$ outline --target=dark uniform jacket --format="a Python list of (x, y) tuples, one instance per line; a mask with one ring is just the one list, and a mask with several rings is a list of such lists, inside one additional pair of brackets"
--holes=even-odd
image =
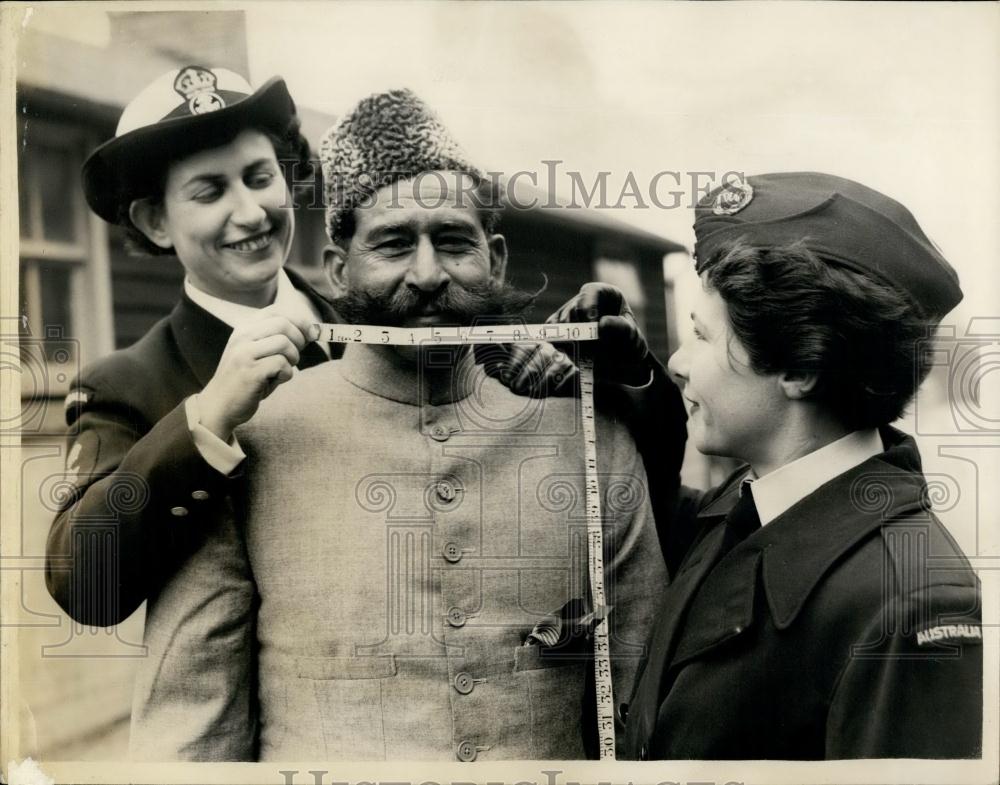
[(960, 758), (981, 756), (983, 674), (979, 584), (962, 553), (929, 508), (917, 447), (911, 438), (889, 427), (880, 431), (886, 451), (832, 480), (721, 556), (726, 514), (735, 504), (745, 468), (716, 490), (698, 497), (687, 495), (669, 534), (671, 581), (650, 637), (648, 657), (626, 713), (625, 748), (628, 757), (639, 759), (723, 759)]
[[(111, 625), (124, 620), (174, 573), (181, 562), (199, 545), (219, 505), (229, 504), (229, 479), (212, 468), (197, 451), (187, 424), (183, 401), (203, 388), (215, 371), (233, 329), (184, 296), (169, 315), (153, 326), (139, 341), (88, 366), (72, 384), (67, 399), (66, 420), (70, 430), (67, 466), (71, 488), (51, 528), (47, 546), (46, 580), (51, 595), (72, 618), (84, 624)], [(311, 299), (324, 321), (339, 321), (331, 306), (299, 276), (285, 268), (293, 284)], [(343, 347), (330, 344), (332, 357), (339, 357)]]

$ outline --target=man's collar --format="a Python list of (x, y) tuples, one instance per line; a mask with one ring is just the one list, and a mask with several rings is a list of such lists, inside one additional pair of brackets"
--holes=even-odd
[[(775, 626), (782, 630), (793, 622), (812, 591), (833, 564), (845, 553), (872, 532), (909, 513), (927, 509), (926, 488), (918, 452), (913, 438), (887, 425), (878, 432), (886, 450), (827, 482), (774, 519), (770, 525), (757, 531), (734, 549), (733, 557), (738, 559), (738, 551), (762, 551), (762, 577)], [(707, 527), (719, 524), (738, 499), (740, 482), (747, 476), (748, 468), (744, 467), (733, 475), (699, 512), (699, 517)], [(742, 580), (740, 571), (732, 580)]]
[(761, 524), (765, 526), (822, 485), (884, 451), (877, 429), (855, 431), (787, 464), (760, 478), (753, 479), (750, 486)]
[(425, 350), (420, 359), (410, 363), (405, 361), (390, 348), (360, 344), (348, 344), (338, 365), (345, 379), (356, 386), (381, 397), (408, 404), (444, 405), (466, 398), (483, 383), (485, 373), (475, 362), (474, 354), (468, 347), (448, 346)]

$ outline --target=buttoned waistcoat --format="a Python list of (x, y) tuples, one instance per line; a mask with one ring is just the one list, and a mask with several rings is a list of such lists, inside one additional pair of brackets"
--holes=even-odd
[[(245, 517), (246, 569), (216, 559), (205, 565), (219, 585), (252, 579), (255, 597), (244, 591), (229, 592), (229, 624), (256, 624), (257, 652), (239, 652), (219, 669), (232, 668), (256, 655), (260, 731), (247, 753), (262, 760), (327, 759), (454, 759), (582, 758), (586, 662), (579, 657), (549, 656), (524, 641), (535, 624), (573, 598), (587, 595), (583, 444), (577, 399), (521, 399), (449, 348), (427, 353), (422, 366), (405, 366), (380, 347), (348, 346), (344, 359), (302, 372), (267, 399), (238, 437), (248, 455)], [(643, 465), (625, 428), (603, 414), (598, 419), (598, 466), (604, 503), (614, 685), (620, 696), (630, 693), (656, 591), (666, 579), (650, 511)], [(163, 638), (173, 661), (200, 636), (227, 625), (202, 604)], [(154, 683), (152, 695), (169, 696), (169, 685)]]

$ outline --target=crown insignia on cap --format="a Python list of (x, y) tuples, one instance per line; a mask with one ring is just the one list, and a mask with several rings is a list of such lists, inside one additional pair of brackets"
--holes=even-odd
[(217, 78), (213, 72), (206, 68), (199, 66), (188, 66), (180, 70), (174, 82), (174, 90), (188, 101), (188, 109), (192, 115), (206, 114), (223, 108), (227, 105), (220, 95), (216, 92)]
[(739, 179), (727, 183), (716, 196), (713, 208), (714, 215), (732, 215), (744, 209), (753, 199), (754, 190), (746, 181)]

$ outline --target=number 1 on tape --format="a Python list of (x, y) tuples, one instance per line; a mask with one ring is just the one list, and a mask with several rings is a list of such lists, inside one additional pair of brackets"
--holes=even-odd
[[(597, 622), (593, 634), (597, 716), (600, 759), (615, 760), (614, 700), (610, 662), (610, 652), (604, 578), (604, 555), (600, 489), (598, 479), (597, 464), (593, 360), (582, 357), (579, 364), (585, 468), (585, 493), (587, 520), (588, 562), (592, 607)], [(356, 343), (413, 346), (433, 344), (447, 345), (498, 344), (547, 341), (556, 342), (597, 340), (599, 327), (594, 321), (554, 324), (480, 325), (456, 327), (383, 327), (366, 325), (320, 324), (320, 340), (332, 343)]]

